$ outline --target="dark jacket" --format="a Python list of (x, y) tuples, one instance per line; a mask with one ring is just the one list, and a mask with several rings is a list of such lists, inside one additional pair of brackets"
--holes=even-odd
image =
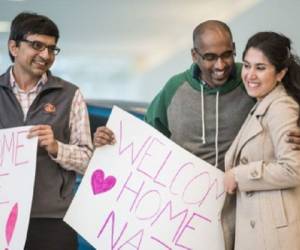
[[(48, 80), (39, 94), (33, 102), (28, 111), (27, 117), (24, 122), (24, 115), (20, 104), (11, 89), (9, 68), (7, 72), (0, 76), (0, 128), (8, 128), (20, 126), (43, 124), (51, 125), (54, 133), (54, 137), (59, 141), (63, 143), (68, 143), (70, 138), (69, 120), (72, 101), (77, 88), (76, 86), (52, 75), (48, 71)], [(31, 217), (63, 218), (73, 196), (73, 188), (75, 181), (75, 172), (65, 170), (57, 163), (51, 159), (46, 150), (38, 147), (36, 172)], [(46, 108), (47, 104), (52, 104), (55, 108), (54, 112), (47, 112)]]

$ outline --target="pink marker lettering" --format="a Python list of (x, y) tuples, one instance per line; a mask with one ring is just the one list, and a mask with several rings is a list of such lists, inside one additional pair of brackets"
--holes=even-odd
[[(190, 189), (193, 191), (198, 189), (200, 193), (204, 188), (205, 193), (202, 197), (201, 195), (200, 199), (202, 202), (204, 198), (203, 197), (206, 197), (208, 193), (206, 187), (208, 187), (210, 183), (210, 177), (209, 173), (205, 171), (197, 175), (190, 180), (185, 187), (182, 196), (183, 201), (187, 204), (196, 204), (200, 201), (199, 200), (193, 201), (188, 201), (186, 197), (185, 197), (189, 190), (189, 187), (193, 187)], [(191, 185), (196, 182), (197, 180), (198, 181), (198, 185), (197, 187)]]
[(185, 209), (173, 215), (173, 212), (172, 201), (168, 201), (165, 206), (156, 217), (151, 224), (152, 227), (157, 221), (159, 224), (159, 221), (162, 221), (158, 219), (162, 219), (166, 212), (168, 216), (167, 219), (170, 221), (172, 221), (176, 219), (177, 218), (179, 218), (180, 225), (179, 225), (177, 230), (174, 235), (173, 240), (174, 241), (182, 226), (188, 214), (188, 209)]
[[(164, 157), (164, 158), (161, 164), (146, 164), (148, 163), (147, 159), (152, 157), (155, 161), (159, 160), (162, 156), (158, 153), (164, 152), (165, 144), (161, 142), (158, 138), (153, 138), (149, 144), (140, 161), (137, 166), (136, 170), (141, 173), (150, 178), (151, 180), (155, 178), (161, 170), (165, 164), (166, 163), (166, 159), (170, 156), (170, 152), (168, 152), (167, 157)], [(156, 183), (159, 184), (165, 187), (166, 185), (162, 183), (158, 182)]]
[(16, 143), (15, 152), (15, 166), (26, 164), (30, 161), (27, 160), (23, 161), (18, 161), (18, 153), (20, 149), (24, 147), (24, 144), (20, 144), (22, 143), (22, 137), (21, 139), (21, 143), (20, 140), (20, 135), (24, 134), (25, 132), (27, 135), (28, 131), (20, 131), (18, 132), (17, 133)]
[[(158, 138), (153, 138), (149, 144), (145, 152), (137, 166), (136, 170), (141, 173), (148, 177), (156, 183), (164, 187), (167, 185), (163, 183), (164, 182), (158, 180), (158, 177), (160, 173), (165, 166), (172, 153), (172, 151), (168, 151), (167, 154), (164, 154), (165, 148), (166, 150), (165, 144), (161, 142)], [(149, 164), (147, 160), (147, 159), (152, 157), (155, 161), (159, 161), (161, 157), (163, 157), (162, 159), (162, 163), (156, 164)]]
[(129, 143), (127, 146), (123, 145), (124, 141), (123, 134), (123, 124), (121, 120), (120, 122), (120, 127), (119, 148), (119, 155), (121, 155), (125, 153), (126, 151), (130, 150), (131, 161), (131, 165), (133, 165), (141, 153), (144, 149), (145, 147), (149, 142), (151, 138), (151, 136), (150, 136), (147, 138), (139, 149), (137, 153), (134, 156), (134, 142)]
[(182, 243), (179, 243), (180, 239), (183, 235), (188, 229), (192, 230), (196, 230), (195, 229), (192, 225), (192, 221), (195, 219), (199, 219), (203, 221), (205, 221), (211, 223), (211, 220), (199, 214), (195, 213), (193, 213), (189, 220), (186, 223), (182, 229), (175, 242), (175, 245), (183, 248), (187, 250), (192, 250), (192, 248), (182, 245)]
[[(185, 187), (182, 196), (183, 201), (187, 204), (198, 204), (199, 207), (203, 204), (211, 190), (215, 185), (216, 193), (215, 198), (216, 200), (221, 197), (224, 193), (223, 189), (221, 193), (219, 193), (219, 189), (218, 180), (216, 179), (212, 182), (211, 183), (211, 178), (209, 172), (206, 171), (199, 174), (193, 178), (189, 182)], [(205, 191), (203, 195), (200, 194), (198, 199), (193, 201), (188, 201), (185, 197), (188, 192), (189, 187), (191, 187), (191, 191), (192, 193), (194, 189), (201, 191), (201, 190)], [(199, 188), (191, 185), (196, 182), (198, 180)]]
[(153, 180), (155, 184), (156, 183), (159, 184), (162, 186), (166, 187), (166, 184), (163, 184), (162, 181), (159, 180), (159, 176), (160, 176), (162, 170), (165, 168), (166, 164), (168, 161), (172, 153), (172, 151), (169, 151), (162, 164), (156, 174)]
[(102, 234), (106, 228), (107, 224), (111, 221), (111, 250), (115, 249), (115, 248), (123, 234), (127, 227), (128, 223), (126, 222), (123, 226), (119, 235), (116, 240), (114, 239), (115, 233), (115, 214), (112, 210), (106, 219), (104, 223), (97, 236), (97, 238), (100, 238)]
[[(143, 194), (139, 200), (136, 205), (135, 212), (137, 218), (141, 220), (148, 220), (155, 216), (158, 212), (160, 210), (161, 204), (161, 197), (160, 193), (156, 190), (150, 190)], [(147, 203), (148, 205), (150, 200), (151, 204), (151, 209), (153, 209), (153, 211), (149, 212), (150, 206), (147, 207)], [(146, 205), (143, 206), (142, 201), (146, 200)], [(146, 210), (148, 213), (149, 214), (145, 215), (143, 214)], [(139, 210), (140, 206), (142, 208)]]
[(165, 243), (163, 242), (159, 239), (153, 236), (149, 237), (154, 241), (160, 244), (160, 246), (161, 246), (168, 250), (172, 250), (172, 248)]
[[(215, 198), (216, 200), (223, 196), (225, 193), (224, 188), (220, 187), (222, 188), (219, 187), (219, 183), (217, 179), (215, 179), (210, 185), (205, 196), (204, 196), (202, 200), (201, 199), (198, 205), (200, 207), (205, 200), (209, 193), (211, 189), (215, 186)], [(219, 192), (219, 190), (220, 189), (223, 191)]]
[[(142, 182), (137, 190), (133, 186), (131, 189), (128, 184), (132, 176), (132, 172), (131, 172), (128, 177), (119, 194), (117, 198), (117, 200), (118, 202), (121, 196), (122, 196), (124, 191), (128, 191), (133, 195), (134, 199), (132, 203), (130, 208), (130, 212), (131, 212), (142, 190), (145, 183), (144, 181)], [(126, 199), (129, 204), (128, 199), (128, 198), (126, 198)], [(124, 194), (125, 196), (125, 193)]]
[[(174, 176), (169, 187), (169, 189), (170, 193), (174, 195), (178, 195), (179, 193), (180, 192), (175, 192), (174, 189), (175, 189), (174, 186), (177, 180), (177, 179), (179, 176), (183, 171), (184, 170), (189, 167), (194, 167), (194, 166), (192, 162), (186, 162), (188, 163), (184, 163), (179, 169)], [(181, 188), (181, 185), (179, 185), (179, 188)], [(182, 174), (183, 176), (185, 175), (183, 174)]]
[[(2, 136), (0, 156), (0, 166), (4, 165), (3, 164), (4, 159), (6, 154), (9, 153), (11, 154), (11, 160), (13, 163), (14, 159), (14, 146), (15, 142), (14, 138), (14, 134), (12, 131), (10, 135), (4, 134)], [(7, 136), (9, 137), (10, 141), (8, 142)]]
[(129, 245), (134, 248), (138, 250), (140, 249), (141, 244), (143, 237), (144, 233), (144, 229), (139, 230), (136, 234), (135, 234), (131, 237), (119, 247), (118, 246), (118, 250), (123, 248), (124, 246)]

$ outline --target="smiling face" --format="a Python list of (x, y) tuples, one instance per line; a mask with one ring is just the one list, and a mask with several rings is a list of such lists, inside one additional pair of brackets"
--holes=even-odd
[(244, 60), (242, 71), (242, 78), (248, 94), (249, 96), (257, 98), (257, 100), (260, 100), (273, 90), (277, 83), (281, 81), (286, 73), (286, 68), (277, 73), (274, 66), (270, 63), (268, 59), (263, 53), (263, 52), (258, 49), (252, 47), (248, 49), (245, 55)]
[[(196, 50), (193, 48), (192, 53), (193, 60), (199, 67), (201, 71), (201, 79), (206, 82), (209, 86), (214, 87), (220, 86), (224, 84), (228, 79), (232, 71), (234, 64), (234, 45), (230, 36), (227, 32), (221, 29), (212, 29), (204, 32), (199, 38), (195, 44)], [(204, 55), (211, 55), (213, 54), (218, 56), (215, 60), (206, 60)], [(230, 56), (223, 56), (229, 54), (227, 53), (231, 53)]]
[[(35, 81), (39, 79), (52, 65), (55, 59), (54, 52), (46, 48), (41, 51), (33, 48), (28, 42), (24, 41), (19, 41), (18, 44), (14, 40), (10, 40), (8, 45), (10, 52), (14, 58), (14, 73), (17, 78), (22, 78), (26, 77)], [(56, 46), (56, 41), (55, 37), (50, 36), (46, 35), (34, 34), (25, 36), (27, 41), (38, 41), (48, 46)]]

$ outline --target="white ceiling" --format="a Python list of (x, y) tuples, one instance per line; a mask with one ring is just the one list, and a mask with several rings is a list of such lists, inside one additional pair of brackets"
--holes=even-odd
[[(219, 19), (227, 22), (255, 5), (260, 0), (119, 0), (29, 0), (19, 1), (0, 0), (0, 21), (11, 21), (20, 11), (31, 11), (46, 15), (55, 21), (60, 30), (61, 36), (58, 46), (63, 50), (58, 57), (54, 69), (66, 78), (79, 83), (84, 82), (83, 91), (89, 97), (111, 98), (115, 93), (115, 89), (106, 89), (107, 95), (95, 95), (94, 87), (107, 86), (121, 81), (123, 85), (129, 84), (128, 90), (138, 76), (158, 67), (163, 62), (179, 51), (184, 50), (188, 53), (191, 45), (193, 28), (202, 21), (208, 19)], [(9, 63), (6, 46), (8, 33), (0, 33), (0, 69), (2, 73)]]

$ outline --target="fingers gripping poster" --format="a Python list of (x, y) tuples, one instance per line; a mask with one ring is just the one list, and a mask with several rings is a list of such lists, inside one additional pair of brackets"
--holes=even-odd
[(109, 145), (96, 149), (76, 195), (64, 219), (70, 225), (97, 249), (106, 250), (169, 250), (173, 249), (202, 250), (222, 250), (224, 244), (220, 219), (220, 213), (224, 202), (223, 173), (214, 167), (191, 154), (180, 147), (147, 124), (118, 108), (114, 107), (107, 125), (115, 134), (117, 144)]
[(36, 166), (37, 138), (27, 139), (27, 135), (30, 127), (16, 127), (18, 128), (6, 129), (1, 129), (0, 132), (0, 250), (20, 250), (24, 248), (29, 220), (31, 207)]

